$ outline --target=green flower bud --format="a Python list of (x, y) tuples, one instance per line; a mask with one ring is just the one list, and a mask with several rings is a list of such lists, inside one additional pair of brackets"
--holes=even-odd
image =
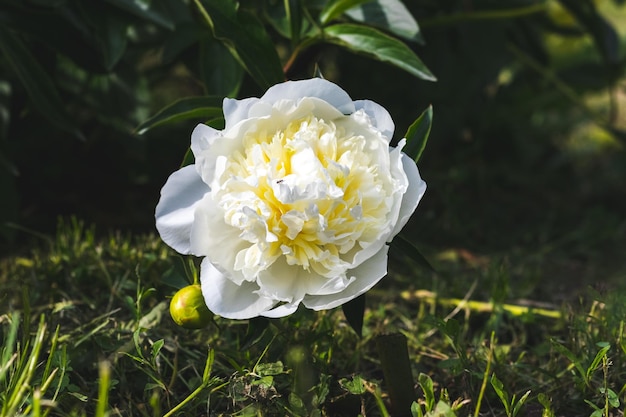
[(170, 302), (170, 313), (173, 320), (180, 326), (189, 329), (198, 329), (206, 327), (212, 320), (213, 315), (207, 307), (199, 284), (187, 286), (177, 291)]

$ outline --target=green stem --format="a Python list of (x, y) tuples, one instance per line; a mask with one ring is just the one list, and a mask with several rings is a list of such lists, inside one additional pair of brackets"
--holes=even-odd
[(173, 408), (167, 413), (162, 417), (169, 417), (173, 415), (179, 410), (181, 409), (188, 403), (198, 395), (205, 389), (207, 385), (206, 383), (202, 383), (202, 384), (182, 401)]
[(300, 54), (307, 49), (312, 46), (320, 42), (320, 38), (316, 36), (314, 37), (306, 38), (295, 47), (287, 61), (283, 67), (283, 73), (286, 75), (293, 65)]
[(211, 372), (214, 361), (215, 353), (213, 349), (209, 349), (209, 350), (203, 373), (203, 380), (200, 386), (198, 387), (182, 401), (169, 411), (162, 417), (169, 417), (173, 415), (202, 392), (206, 388), (211, 385), (210, 376)]
[(491, 365), (492, 361), (495, 342), (495, 332), (492, 332), (491, 334), (489, 350), (488, 355), (486, 368), (483, 377), (483, 379), (478, 398), (476, 404), (475, 412), (474, 413), (474, 417), (478, 417), (480, 410), (481, 403), (484, 396), (491, 369)]
[(108, 397), (110, 386), (110, 372), (111, 374), (110, 364), (105, 361), (101, 361), (99, 368), (99, 376), (100, 376), (97, 405), (96, 412), (96, 417), (106, 417), (108, 414), (107, 410), (108, 404)]

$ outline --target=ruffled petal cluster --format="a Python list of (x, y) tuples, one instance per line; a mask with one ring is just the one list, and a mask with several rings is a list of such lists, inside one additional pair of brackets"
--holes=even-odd
[(386, 275), (388, 242), (402, 229), (416, 208), (426, 188), (414, 162), (401, 152), (405, 139), (394, 148), (389, 145), (395, 127), (388, 111), (371, 100), (354, 101), (337, 85), (322, 79), (290, 81), (271, 87), (261, 98), (224, 99), (225, 128), (219, 131), (200, 123), (192, 133), (191, 146), (196, 162), (173, 173), (164, 185), (156, 211), (156, 226), (163, 240), (178, 252), (203, 257), (201, 268), (201, 287), (207, 307), (214, 313), (227, 318), (244, 319), (260, 316), (279, 317), (293, 313), (300, 304), (315, 310), (334, 308), (366, 292)]

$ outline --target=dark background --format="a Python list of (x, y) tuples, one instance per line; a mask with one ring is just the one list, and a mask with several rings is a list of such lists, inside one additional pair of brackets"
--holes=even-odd
[[(425, 45), (410, 45), (439, 80), (435, 84), (421, 80), (393, 67), (330, 45), (319, 45), (303, 53), (288, 74), (289, 79), (310, 78), (317, 63), (325, 77), (341, 85), (354, 99), (369, 98), (388, 108), (396, 123), (396, 140), (430, 103), (434, 108), (433, 131), (418, 167), (429, 188), (409, 227), (417, 242), (431, 254), (446, 248), (463, 248), (476, 253), (504, 254), (522, 250), (563, 254), (554, 272), (564, 279), (619, 268), (626, 243), (626, 161), (624, 149), (624, 41), (617, 23), (626, 16), (620, 1), (580, 2), (553, 2), (546, 12), (513, 15), (480, 13), (502, 7), (494, 1), (414, 1), (411, 8), (422, 28)], [(140, 136), (134, 129), (163, 107), (182, 97), (223, 93), (211, 89), (206, 75), (227, 64), (209, 53), (217, 43), (188, 6), (174, 0), (161, 3), (161, 11), (177, 24), (171, 29), (116, 7), (115, 2), (43, 1), (14, 2), (4, 0), (0, 2), (0, 33), (5, 42), (17, 39), (45, 73), (63, 108), (47, 107), (49, 90), (30, 93), (5, 48), (0, 58), (0, 104), (2, 126), (0, 142), (1, 246), (6, 254), (24, 249), (40, 234), (54, 234), (58, 218), (74, 216), (94, 224), (99, 232), (118, 229), (139, 233), (154, 232), (154, 209), (167, 176), (180, 166), (190, 141), (190, 133), (199, 118), (155, 128)], [(260, 96), (264, 91), (246, 74), (237, 97)], [(289, 46), (270, 26), (269, 31), (279, 49)], [(534, 3), (518, 0), (507, 6), (523, 8)], [(264, 7), (279, 7), (267, 1)], [(82, 19), (80, 25), (69, 15)]]

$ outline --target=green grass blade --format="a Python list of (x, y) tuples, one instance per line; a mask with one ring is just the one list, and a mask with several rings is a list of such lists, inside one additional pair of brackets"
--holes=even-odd
[(99, 365), (99, 380), (98, 397), (96, 410), (95, 417), (108, 417), (108, 399), (110, 387), (110, 375), (111, 371), (109, 362), (103, 361)]
[(610, 344), (606, 344), (599, 350), (591, 363), (588, 367), (585, 374), (587, 379), (585, 380), (590, 381), (593, 373), (598, 367), (603, 358), (611, 348)]
[(16, 339), (20, 321), (20, 313), (15, 311), (11, 316), (9, 331), (3, 343), (0, 370), (0, 385), (4, 382), (6, 375), (15, 359), (17, 358), (17, 353), (14, 352)]

